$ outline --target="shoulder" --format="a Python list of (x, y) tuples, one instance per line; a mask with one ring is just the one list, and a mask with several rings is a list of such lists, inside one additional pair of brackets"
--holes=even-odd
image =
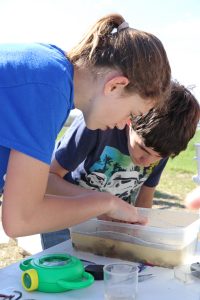
[(58, 88), (62, 90), (66, 89), (66, 81), (67, 83), (72, 80), (73, 74), (73, 67), (66, 57), (64, 51), (54, 45), (34, 43), (28, 44), (4, 44), (0, 45), (0, 68), (1, 74), (3, 74), (0, 85), (3, 87), (27, 84), (44, 84), (53, 86)]

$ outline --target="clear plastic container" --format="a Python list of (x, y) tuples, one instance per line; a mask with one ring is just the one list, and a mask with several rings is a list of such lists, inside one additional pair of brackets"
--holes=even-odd
[(166, 267), (172, 267), (183, 264), (189, 263), (195, 252), (200, 224), (199, 214), (177, 210), (148, 209), (138, 208), (139, 213), (148, 217), (148, 224), (144, 226), (142, 225), (129, 224), (92, 219), (86, 222), (71, 228), (71, 232), (72, 244), (76, 249), (93, 253), (99, 255), (124, 259), (126, 260), (143, 262)]

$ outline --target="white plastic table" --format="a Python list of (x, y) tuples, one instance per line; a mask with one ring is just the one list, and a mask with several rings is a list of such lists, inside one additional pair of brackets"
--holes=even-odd
[[(155, 275), (155, 277), (139, 283), (139, 287), (137, 300), (200, 300), (200, 278), (198, 283), (185, 284), (174, 278), (174, 273), (172, 269), (153, 267), (148, 267), (143, 273), (151, 273)], [(23, 292), (23, 296), (21, 299), (49, 300), (53, 299), (60, 300), (76, 299), (95, 300), (104, 300), (104, 288), (103, 281), (97, 281), (92, 285), (90, 287), (78, 290), (68, 291), (64, 293), (48, 294), (49, 293), (33, 292), (29, 293), (24, 291), (21, 282), (21, 276), (22, 272), (19, 268), (19, 263), (16, 263), (0, 270), (0, 290), (7, 288), (11, 288), (14, 290), (19, 290)], [(104, 264), (120, 260), (97, 256), (89, 253), (77, 251), (72, 248), (71, 241), (65, 242), (34, 255), (34, 257), (52, 253), (67, 253), (83, 259), (102, 264)]]

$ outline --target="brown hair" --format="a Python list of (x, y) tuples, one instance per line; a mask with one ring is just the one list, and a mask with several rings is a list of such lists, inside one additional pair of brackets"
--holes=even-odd
[(165, 109), (161, 110), (152, 109), (148, 114), (143, 117), (139, 117), (133, 125), (133, 128), (142, 139), (146, 147), (150, 147), (160, 154), (163, 158), (169, 156), (173, 157), (179, 154), (183, 150), (185, 150), (190, 139), (194, 136), (200, 117), (200, 107), (198, 101), (190, 91), (182, 85), (177, 82), (173, 82), (172, 85), (171, 95), (167, 101)]
[(151, 98), (154, 100), (160, 101), (169, 90), (171, 72), (167, 56), (164, 48), (160, 40), (152, 34), (135, 29), (129, 28), (113, 31), (118, 28), (118, 26), (124, 22), (124, 18), (118, 14), (111, 14), (100, 19), (83, 38), (84, 39), (67, 54), (72, 63), (80, 66), (93, 67), (108, 67), (118, 69), (122, 71), (124, 76), (126, 76), (130, 81), (126, 88), (127, 92), (133, 92), (137, 93), (144, 98)]

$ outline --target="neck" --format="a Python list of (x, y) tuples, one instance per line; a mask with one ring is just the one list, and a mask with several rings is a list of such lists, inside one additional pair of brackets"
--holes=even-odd
[(81, 67), (74, 66), (74, 101), (75, 107), (81, 110), (84, 110), (85, 106), (87, 106), (91, 98), (92, 94), (92, 88), (94, 84), (93, 79), (89, 70)]

